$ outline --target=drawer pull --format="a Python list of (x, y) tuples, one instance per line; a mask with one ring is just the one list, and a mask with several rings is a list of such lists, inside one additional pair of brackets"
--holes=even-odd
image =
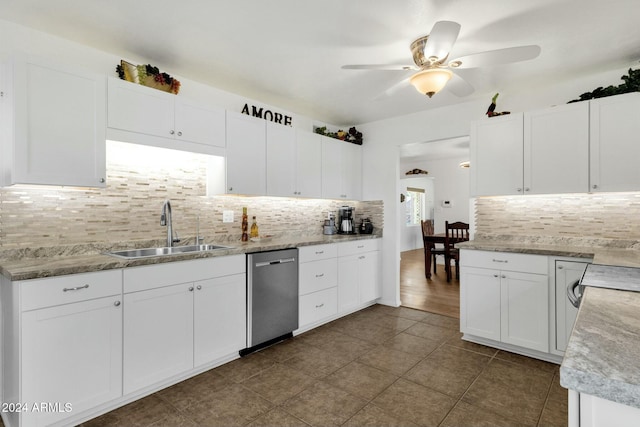
[(494, 278), (498, 278), (500, 276), (498, 274), (494, 274), (493, 276)]
[(365, 256), (359, 256), (359, 259), (364, 259), (367, 257)]
[(508, 263), (508, 260), (502, 260), (496, 259), (492, 259), (493, 262), (502, 263)]
[(119, 301), (115, 301), (114, 303), (114, 307), (115, 306), (117, 307), (121, 305), (121, 302)]
[(356, 247), (360, 249), (365, 247), (363, 246), (365, 245), (360, 245)]
[(324, 304), (323, 302), (322, 304), (314, 306), (316, 307), (314, 308), (321, 308), (325, 305)]
[(85, 284), (84, 286), (80, 286), (71, 288), (63, 288), (63, 292), (72, 291), (80, 290), (89, 288), (89, 284)]
[(315, 254), (318, 255), (319, 255), (324, 253), (324, 251), (316, 251)]
[(324, 273), (319, 274), (315, 275), (316, 278), (320, 278), (324, 276)]
[(505, 279), (506, 277), (506, 275), (502, 275), (501, 278)]

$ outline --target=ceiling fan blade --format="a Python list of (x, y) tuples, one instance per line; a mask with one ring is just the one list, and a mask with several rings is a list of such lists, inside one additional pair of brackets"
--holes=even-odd
[(404, 88), (409, 86), (409, 77), (405, 77), (395, 83), (390, 87), (373, 98), (373, 100), (378, 100), (393, 96), (400, 90)]
[(424, 57), (427, 59), (431, 57), (435, 57), (441, 60), (445, 59), (451, 51), (460, 31), (460, 24), (452, 21), (437, 21), (434, 25), (428, 37), (424, 51)]
[(456, 96), (460, 97), (464, 97), (471, 94), (476, 90), (469, 83), (457, 74), (454, 72), (451, 78), (445, 87), (447, 90)]
[(417, 67), (414, 65), (392, 64), (357, 64), (353, 65), (344, 65), (341, 67), (342, 69), (365, 70), (389, 70), (393, 71), (397, 70), (401, 71), (412, 70), (417, 70)]
[[(484, 66), (489, 66), (524, 61), (536, 58), (541, 53), (541, 48), (536, 45), (528, 45), (526, 46), (521, 46), (482, 52), (457, 58), (449, 62), (450, 66), (457, 68), (474, 68)], [(456, 67), (454, 64), (460, 61), (460, 65)]]

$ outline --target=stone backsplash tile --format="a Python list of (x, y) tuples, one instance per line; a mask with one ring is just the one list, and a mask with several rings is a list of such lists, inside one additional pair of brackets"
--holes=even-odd
[[(336, 213), (341, 205), (354, 206), (357, 223), (363, 218), (370, 218), (378, 231), (383, 227), (383, 201), (347, 201), (266, 197), (206, 196), (206, 178), (207, 156), (190, 153), (109, 141), (107, 145), (107, 187), (103, 189), (82, 189), (40, 186), (27, 187), (19, 186), (0, 188), (0, 249), (5, 249), (80, 244), (92, 242), (106, 244), (146, 240), (161, 240), (166, 238), (166, 229), (159, 224), (162, 205), (165, 199), (171, 199), (174, 227), (183, 242), (193, 242), (199, 216), (200, 234), (208, 242), (239, 241), (241, 234), (242, 207), (248, 207), (249, 220), (256, 215), (261, 235), (321, 235), (323, 221), (329, 211)], [(234, 223), (222, 223), (223, 210), (234, 211)]]
[(611, 240), (640, 241), (640, 193), (604, 193), (600, 194), (584, 194), (480, 198), (476, 199), (476, 234), (485, 236), (498, 235), (510, 236), (543, 237), (568, 240), (575, 239), (586, 239), (590, 241)]

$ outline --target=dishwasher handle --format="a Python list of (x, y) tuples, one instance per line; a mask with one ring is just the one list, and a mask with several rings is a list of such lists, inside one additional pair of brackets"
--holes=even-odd
[(579, 308), (581, 300), (582, 294), (582, 290), (583, 286), (580, 284), (580, 280), (576, 280), (567, 286), (567, 296), (569, 300), (574, 307)]
[(280, 259), (269, 261), (256, 263), (255, 265), (256, 269), (258, 267), (262, 267), (271, 265), (280, 264), (291, 263), (296, 261), (296, 259), (292, 257), (293, 258)]

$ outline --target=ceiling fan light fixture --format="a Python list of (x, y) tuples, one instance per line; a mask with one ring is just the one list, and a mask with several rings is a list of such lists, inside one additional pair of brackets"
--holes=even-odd
[(452, 77), (452, 73), (450, 70), (434, 68), (420, 71), (412, 76), (410, 79), (410, 83), (415, 87), (417, 91), (428, 96), (430, 98), (444, 88), (447, 83)]

